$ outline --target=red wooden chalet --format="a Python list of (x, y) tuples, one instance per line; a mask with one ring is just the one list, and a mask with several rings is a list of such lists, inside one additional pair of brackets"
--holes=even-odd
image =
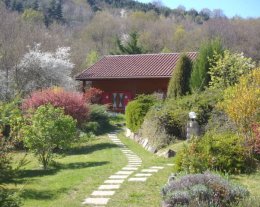
[[(83, 89), (89, 81), (92, 87), (100, 89), (104, 92), (102, 96), (102, 104), (111, 104), (113, 111), (124, 111), (125, 108), (128, 102), (134, 98), (137, 94), (151, 94), (155, 92), (166, 93), (169, 80), (170, 80), (172, 73), (181, 55), (180, 53), (168, 53), (166, 54), (149, 54), (127, 55), (113, 55), (105, 56), (95, 64), (82, 72), (82, 73), (76, 76), (76, 80), (83, 81)], [(196, 52), (190, 52), (186, 55), (193, 61), (196, 57)]]

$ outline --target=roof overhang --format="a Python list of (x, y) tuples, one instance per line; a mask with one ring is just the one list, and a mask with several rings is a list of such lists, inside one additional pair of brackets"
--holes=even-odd
[(75, 80), (81, 81), (85, 81), (102, 80), (120, 80), (120, 79), (124, 80), (128, 80), (131, 79), (129, 80), (140, 79), (169, 79), (172, 77), (170, 76), (149, 76), (151, 77), (143, 76), (138, 76), (134, 77), (95, 77), (91, 78), (93, 77), (85, 78), (77, 78), (76, 76)]

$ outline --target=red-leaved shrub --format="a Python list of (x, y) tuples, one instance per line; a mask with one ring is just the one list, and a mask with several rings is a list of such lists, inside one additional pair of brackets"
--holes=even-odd
[(260, 123), (256, 123), (258, 124), (253, 124), (252, 128), (253, 134), (253, 152), (259, 159), (260, 157)]
[(101, 99), (101, 96), (103, 92), (102, 90), (95, 88), (89, 88), (89, 89), (85, 91), (84, 96), (85, 100), (89, 103), (95, 104), (99, 104)]
[(82, 94), (75, 92), (65, 91), (64, 89), (60, 88), (50, 88), (40, 91), (36, 91), (32, 93), (30, 97), (24, 100), (22, 104), (22, 108), (25, 112), (29, 109), (37, 109), (39, 106), (44, 105), (49, 103), (55, 107), (60, 107), (64, 109), (65, 114), (69, 115), (76, 119), (79, 124), (86, 120), (89, 114), (89, 107), (88, 107), (84, 98), (83, 94)]

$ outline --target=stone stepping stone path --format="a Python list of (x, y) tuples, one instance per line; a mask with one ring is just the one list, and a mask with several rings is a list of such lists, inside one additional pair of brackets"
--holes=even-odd
[(164, 167), (162, 166), (154, 166), (150, 167), (151, 168), (141, 170), (141, 173), (136, 173), (134, 176), (134, 177), (129, 178), (128, 181), (133, 182), (145, 182), (148, 178), (148, 177), (152, 176), (152, 173), (155, 173), (162, 169), (164, 169)]
[[(82, 202), (82, 204), (93, 206), (103, 207), (104, 206), (108, 203), (110, 198), (114, 195), (117, 189), (119, 189), (121, 184), (132, 174), (136, 171), (138, 170), (142, 163), (142, 161), (139, 156), (138, 156), (130, 150), (122, 143), (120, 139), (118, 139), (116, 134), (112, 133), (113, 134), (108, 134), (108, 136), (114, 143), (118, 145), (122, 152), (124, 153), (128, 160), (128, 164), (119, 171), (114, 174), (110, 176), (108, 180), (104, 181), (104, 184), (100, 185), (96, 191), (93, 191), (91, 195)], [(148, 178), (130, 178), (134, 181), (139, 181), (144, 182), (143, 180)]]
[[(122, 152), (124, 153), (128, 160), (128, 164), (119, 171), (109, 177), (107, 181), (106, 179), (103, 184), (99, 186), (97, 190), (93, 191), (92, 194), (83, 201), (82, 204), (95, 207), (105, 207), (108, 202), (109, 202), (110, 198), (114, 195), (121, 185), (126, 179), (130, 182), (144, 182), (151, 176), (155, 173), (164, 168), (163, 166), (153, 166), (149, 168), (144, 169), (137, 173), (136, 172), (141, 165), (142, 161), (139, 156), (138, 156), (133, 152), (126, 147), (117, 136), (114, 132), (113, 134), (108, 134), (108, 136), (114, 143), (118, 145)], [(173, 166), (173, 164), (165, 164), (168, 166)], [(129, 178), (128, 177), (132, 175), (133, 174), (135, 175)]]

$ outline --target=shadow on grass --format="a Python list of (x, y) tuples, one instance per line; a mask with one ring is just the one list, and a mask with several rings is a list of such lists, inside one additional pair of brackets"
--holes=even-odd
[(44, 176), (53, 175), (57, 173), (59, 171), (65, 169), (79, 169), (83, 168), (94, 167), (104, 165), (110, 163), (106, 161), (102, 161), (104, 162), (78, 162), (65, 164), (61, 163), (56, 163), (54, 164), (52, 169), (42, 170), (44, 169), (26, 170), (21, 170), (19, 174), (19, 179), (36, 177), (40, 177)]
[(113, 131), (119, 130), (123, 127), (122, 126), (117, 124), (116, 125), (112, 124), (114, 125), (108, 124), (104, 124), (106, 125), (100, 125), (100, 128), (95, 132), (93, 133), (97, 136), (99, 136), (104, 135), (108, 133), (115, 132)]
[(69, 189), (65, 188), (61, 188), (57, 190), (43, 190), (29, 189), (25, 189), (20, 193), (20, 197), (24, 199), (44, 200), (51, 200), (56, 198), (59, 197), (60, 194), (65, 192)]
[(86, 154), (90, 154), (96, 151), (101, 150), (113, 148), (117, 148), (119, 147), (115, 144), (109, 143), (99, 143), (97, 144), (84, 146), (80, 146), (72, 148), (66, 152), (65, 152), (62, 154), (69, 155), (75, 155)]

